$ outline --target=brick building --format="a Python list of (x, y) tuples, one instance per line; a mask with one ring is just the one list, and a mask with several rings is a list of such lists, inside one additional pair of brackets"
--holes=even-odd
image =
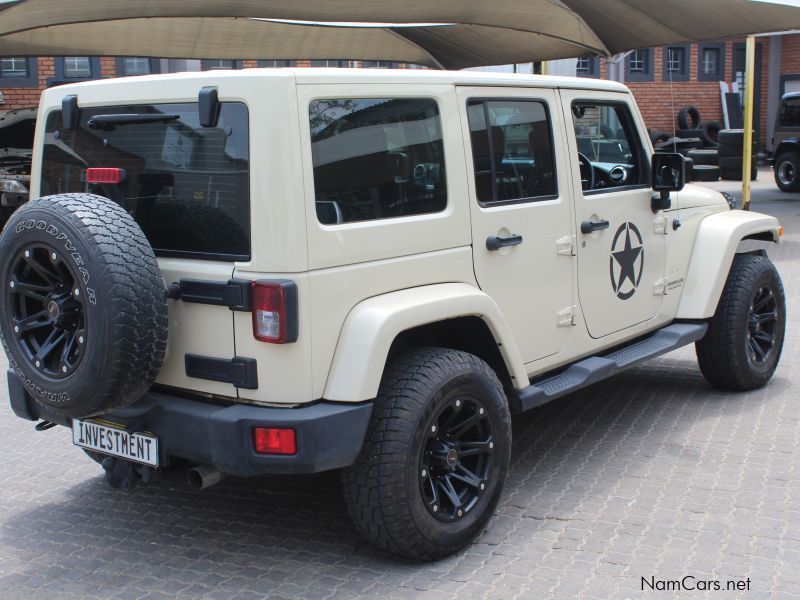
[[(595, 57), (549, 62), (549, 73), (613, 79), (626, 83), (635, 95), (648, 128), (657, 131), (673, 131), (677, 111), (683, 106), (696, 106), (705, 121), (723, 122), (720, 82), (743, 82), (745, 40), (737, 39), (640, 50), (610, 59)], [(166, 72), (191, 71), (215, 68), (243, 68), (263, 66), (344, 66), (394, 68), (409, 66), (396, 63), (336, 60), (259, 60), (184, 60), (135, 57), (118, 58), (108, 57), (0, 57), (0, 112), (16, 108), (36, 106), (42, 89), (62, 83), (108, 77)], [(757, 46), (756, 130), (759, 146), (770, 151), (773, 124), (782, 94), (791, 91), (800, 91), (800, 34), (758, 37)]]
[(0, 57), (0, 112), (21, 108), (32, 107), (38, 104), (41, 91), (49, 87), (65, 83), (120, 76), (226, 68), (277, 67), (295, 66), (306, 67), (317, 66), (381, 68), (404, 68), (406, 64), (372, 61), (322, 60), (245, 60), (241, 61), (221, 60), (160, 59), (139, 57)]
[[(716, 121), (724, 124), (720, 86), (720, 82), (737, 83), (743, 91), (745, 63), (745, 39), (730, 40), (645, 49), (610, 59), (592, 57), (568, 61), (552, 61), (552, 72), (618, 80), (630, 86), (649, 129), (670, 132), (677, 126), (676, 116), (681, 107), (694, 106), (700, 111), (703, 121)], [(785, 93), (800, 90), (800, 34), (758, 36), (756, 54), (755, 128), (759, 147), (770, 151), (773, 127), (781, 96)]]

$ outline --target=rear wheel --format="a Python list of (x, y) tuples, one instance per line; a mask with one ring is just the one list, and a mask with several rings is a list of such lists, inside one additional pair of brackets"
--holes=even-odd
[(776, 183), (781, 191), (791, 193), (800, 192), (800, 152), (793, 152), (786, 152), (778, 156), (775, 162), (774, 173)]
[(421, 560), (433, 560), (449, 555), (465, 545), (478, 533), (494, 511), (500, 497), (509, 462), (511, 438), (510, 416), (502, 386), (491, 368), (477, 357), (460, 351), (435, 348), (415, 349), (389, 363), (374, 408), (366, 441), (357, 462), (343, 472), (343, 483), (345, 499), (350, 515), (359, 531), (376, 546), (395, 554)]
[(738, 254), (735, 258), (716, 311), (709, 324), (709, 329), (705, 337), (695, 344), (700, 368), (704, 376), (714, 387), (731, 390), (752, 390), (765, 384), (772, 376), (777, 366), (783, 346), (786, 315), (785, 295), (780, 277), (771, 261), (765, 256)]

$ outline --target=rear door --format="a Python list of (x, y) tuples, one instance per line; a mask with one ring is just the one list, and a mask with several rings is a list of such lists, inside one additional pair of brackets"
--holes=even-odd
[(470, 181), (470, 203), (472, 219), (474, 268), (478, 283), (498, 304), (514, 333), (523, 359), (527, 363), (558, 353), (571, 337), (573, 321), (573, 223), (570, 198), (569, 172), (561, 159), (566, 155), (560, 107), (555, 90), (476, 87), (460, 87), (458, 91), (464, 138), (472, 165)]
[[(220, 294), (233, 276), (235, 262), (250, 259), (250, 228), (248, 110), (242, 102), (223, 102), (217, 126), (200, 127), (196, 101), (175, 103), (81, 108), (79, 127), (73, 131), (63, 129), (61, 111), (51, 112), (47, 119), (40, 195), (70, 192), (91, 192), (114, 199), (135, 217), (155, 251), (167, 286), (183, 281), (184, 300), (169, 300), (169, 337), (166, 361), (156, 383), (235, 398), (238, 390), (230, 383), (187, 375), (187, 355), (230, 360), (235, 356), (233, 312), (227, 305), (195, 302), (200, 296)], [(87, 167), (107, 167), (124, 169), (123, 182), (114, 185), (89, 183), (85, 180)], [(118, 122), (101, 126), (88, 124), (95, 115), (150, 115), (147, 121)]]

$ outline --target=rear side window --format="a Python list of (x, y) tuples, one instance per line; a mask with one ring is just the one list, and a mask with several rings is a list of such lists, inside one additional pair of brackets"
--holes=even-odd
[(317, 220), (326, 225), (409, 216), (444, 211), (447, 202), (446, 179), (441, 123), (438, 107), (434, 99), (403, 98), (399, 99), (333, 99), (311, 101), (309, 111)]
[(468, 115), (477, 197), (480, 202), (503, 202), (552, 198), (557, 195), (557, 186), (551, 126), (546, 106), (542, 101), (507, 99), (473, 99), (468, 102)]
[(790, 127), (795, 128), (800, 127), (800, 97), (795, 98), (790, 98), (783, 101), (780, 113), (780, 127)]
[[(61, 111), (52, 112), (47, 119), (42, 174), (42, 195), (83, 191), (100, 194), (119, 202), (138, 222), (157, 254), (164, 256), (182, 256), (220, 260), (248, 260), (250, 253), (249, 151), (247, 107), (241, 103), (222, 103), (218, 126), (210, 128), (200, 127), (197, 103), (117, 106), (81, 109), (78, 130), (63, 130)], [(122, 168), (125, 180), (115, 185), (86, 183), (86, 169), (92, 167)], [(134, 121), (130, 117), (136, 115), (150, 115), (143, 120)]]

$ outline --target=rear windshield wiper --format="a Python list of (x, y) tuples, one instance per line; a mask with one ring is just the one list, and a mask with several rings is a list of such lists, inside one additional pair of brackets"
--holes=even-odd
[(105, 114), (95, 116), (90, 118), (87, 124), (91, 129), (113, 130), (115, 125), (124, 124), (133, 124), (163, 122), (172, 121), (180, 119), (180, 115), (176, 114)]

